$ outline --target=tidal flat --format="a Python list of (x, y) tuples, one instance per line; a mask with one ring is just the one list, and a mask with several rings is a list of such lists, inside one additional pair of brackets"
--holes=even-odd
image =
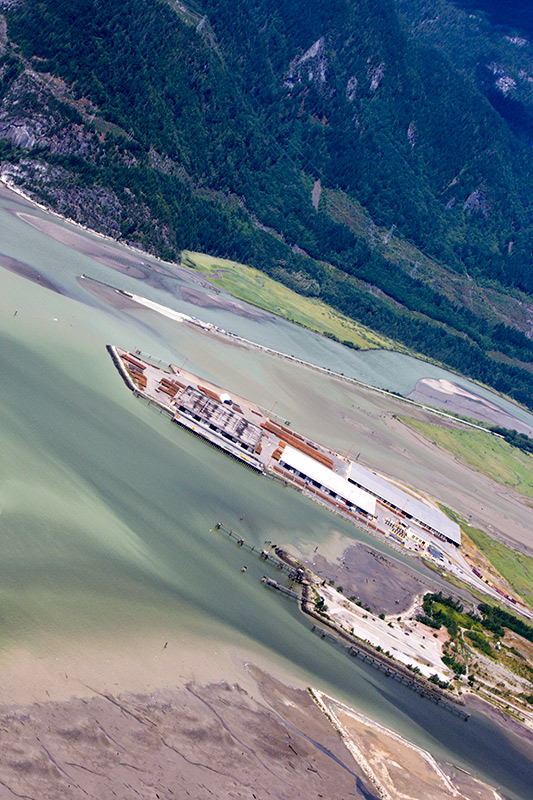
[[(252, 661), (294, 687), (317, 686), (439, 756), (504, 787), (508, 797), (526, 798), (533, 779), (531, 744), (477, 711), (466, 724), (316, 639), (295, 607), (261, 586), (262, 564), (250, 561), (246, 575), (241, 574), (242, 558), (210, 531), (219, 519), (259, 546), (269, 540), (304, 550), (316, 545), (328, 557), (340, 556), (347, 544), (360, 541), (402, 560), (382, 544), (280, 484), (260, 478), (175, 426), (126, 391), (104, 349), (107, 342), (135, 348), (187, 367), (267, 407), (272, 405), (299, 429), (340, 450), (358, 442), (364, 461), (427, 490), (450, 505), (472, 505), (472, 514), (501, 510), (501, 527), (519, 542), (527, 527), (527, 511), (493, 498), (490, 485), (453, 464), (394, 421), (395, 401), (374, 396), (308, 370), (174, 323), (145, 309), (117, 308), (84, 289), (76, 279), (85, 271), (112, 284), (119, 273), (32, 227), (14, 213), (46, 215), (18, 197), (2, 194), (0, 213), (4, 254), (37, 270), (63, 292), (59, 294), (10, 271), (1, 270), (0, 316), (2, 392), (0, 402), (0, 605), (0, 697), (7, 715), (31, 714), (35, 703), (82, 702), (97, 694), (147, 693), (224, 680), (248, 690), (244, 663)], [(219, 323), (274, 345), (286, 351), (306, 352), (309, 360), (343, 362), (343, 348), (282, 321), (254, 321), (215, 309)], [(154, 300), (190, 310), (168, 289), (148, 287)], [(127, 289), (139, 291), (136, 278), (120, 273)], [(40, 757), (29, 748), (26, 761), (38, 771)]]
[(248, 663), (246, 670), (252, 690), (224, 681), (204, 685), (192, 681), (180, 689), (165, 688), (152, 693), (127, 693), (119, 695), (97, 692), (88, 699), (73, 699), (67, 703), (52, 702), (21, 710), (0, 708), (0, 724), (3, 729), (3, 763), (0, 786), (13, 796), (63, 798), (151, 797), (240, 798), (292, 800), (296, 798), (334, 798), (340, 800), (396, 797), (398, 791), (405, 800), (444, 800), (455, 797), (461, 800), (501, 800), (502, 796), (478, 779), (445, 763), (439, 764), (427, 753), (326, 695), (290, 687)]

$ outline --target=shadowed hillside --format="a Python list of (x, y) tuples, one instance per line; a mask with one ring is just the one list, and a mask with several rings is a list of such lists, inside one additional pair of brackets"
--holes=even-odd
[[(3, 175), (64, 215), (172, 260), (184, 249), (208, 252), (250, 264), (305, 295), (317, 298), (410, 348), (530, 404), (533, 391), (531, 326), (533, 305), (527, 293), (533, 291), (530, 150), (523, 128), (515, 129), (449, 49), (419, 34), (420, 20), (398, 16), (402, 2), (359, 0), (203, 0), (185, 5), (171, 2), (45, 0), (3, 4), (6, 23), (0, 30), (1, 58), (0, 155)], [(479, 289), (493, 292), (489, 301), (465, 301)], [(441, 6), (459, 12), (443, 0)]]

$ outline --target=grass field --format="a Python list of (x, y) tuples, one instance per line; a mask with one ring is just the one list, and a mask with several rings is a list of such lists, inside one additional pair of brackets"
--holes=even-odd
[(461, 525), (462, 529), (497, 570), (524, 600), (529, 606), (533, 607), (533, 558), (518, 552), (501, 543), (494, 540), (482, 531), (467, 525)]
[(527, 497), (533, 498), (533, 457), (513, 447), (503, 440), (482, 431), (449, 429), (404, 417), (400, 417), (402, 421), (428, 438), (437, 445), (443, 447), (495, 481), (514, 490)]
[(321, 334), (335, 338), (341, 342), (349, 342), (355, 349), (373, 349), (377, 348), (403, 350), (399, 345), (350, 319), (321, 302), (299, 294), (255, 269), (239, 263), (199, 253), (183, 251), (181, 259), (183, 265), (203, 273), (209, 281), (240, 299)]
[[(463, 535), (463, 540), (469, 539), (523, 600), (533, 608), (533, 558), (517, 551), (493, 539), (482, 531), (468, 524), (465, 519), (451, 509), (441, 505), (441, 509), (452, 519), (460, 525)], [(494, 605), (494, 599), (490, 598), (487, 602)]]

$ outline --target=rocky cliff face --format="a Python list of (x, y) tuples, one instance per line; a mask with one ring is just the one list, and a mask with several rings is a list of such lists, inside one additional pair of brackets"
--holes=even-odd
[[(18, 154), (17, 158), (3, 159), (0, 168), (0, 175), (6, 182), (22, 187), (30, 196), (69, 218), (116, 238), (121, 238), (125, 229), (134, 228), (140, 220), (156, 224), (147, 206), (137, 202), (132, 193), (125, 192), (121, 198), (111, 188), (95, 183), (88, 176), (85, 180), (72, 166), (77, 163), (95, 165), (106, 158), (105, 131), (113, 128), (99, 115), (97, 107), (85, 98), (77, 97), (60, 77), (35, 71), (30, 63), (22, 57), (8, 40), (6, 19), (0, 15), (0, 55), (3, 59), (0, 70), (4, 90), (0, 101), (0, 138), (10, 142)], [(122, 160), (131, 166), (135, 157), (122, 155)]]
[(310, 83), (314, 84), (319, 91), (324, 91), (328, 84), (328, 63), (325, 50), (325, 42), (324, 37), (320, 37), (303, 55), (297, 57), (291, 62), (285, 84), (290, 91), (299, 85)]
[[(307, 0), (199, 0), (193, 13), (186, 6), (140, 0), (42, 0), (39, 4), (20, 1), (0, 15), (0, 158), (2, 175), (57, 211), (87, 225), (169, 258), (177, 258), (181, 249), (198, 249), (247, 262), (428, 354), (490, 382), (493, 364), (479, 360), (479, 354), (504, 349), (506, 358), (525, 363), (530, 356), (527, 340), (492, 341), (493, 311), (467, 314), (447, 288), (461, 276), (532, 291), (533, 180), (528, 147), (464, 75), (401, 23), (396, 8), (404, 0), (335, 0), (310, 6)], [(428, 269), (418, 271), (419, 261), (439, 267), (439, 282)], [(531, 393), (519, 387), (521, 376), (504, 379), (527, 398)]]
[[(75, 154), (85, 158), (93, 158), (97, 148), (91, 140), (95, 138), (85, 129), (81, 118), (74, 109), (57, 96), (59, 93), (57, 83), (50, 80), (48, 84), (43, 77), (26, 68), (11, 84), (3, 96), (0, 108), (0, 138), (9, 138), (15, 146), (26, 150), (45, 149), (51, 153), (64, 153)], [(62, 93), (67, 100), (67, 91), (63, 89)]]

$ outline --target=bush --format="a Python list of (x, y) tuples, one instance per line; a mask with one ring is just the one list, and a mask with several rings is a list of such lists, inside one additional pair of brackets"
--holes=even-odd
[(472, 644), (478, 649), (486, 655), (491, 656), (493, 653), (492, 647), (485, 637), (481, 633), (474, 631), (467, 631), (466, 635)]
[(422, 615), (417, 617), (418, 621), (430, 627), (435, 629), (440, 630), (441, 624), (437, 621), (426, 615)]
[(448, 689), (449, 685), (449, 683), (440, 679), (437, 674), (433, 674), (428, 680), (439, 687), (444, 689)]
[(483, 616), (482, 625), (500, 637), (504, 635), (504, 627), (508, 628), (529, 641), (533, 642), (533, 627), (512, 614), (498, 607), (482, 603), (477, 607)]
[(452, 596), (444, 596), (440, 591), (437, 593), (429, 593), (424, 596), (423, 604), (424, 610), (428, 613), (426, 610), (426, 604), (430, 605), (435, 602), (450, 608), (459, 613), (463, 613), (463, 605), (457, 601), (453, 600)]
[(320, 599), (315, 600), (315, 610), (320, 614), (324, 615), (328, 612), (328, 608), (323, 598), (318, 598)]
[(466, 666), (456, 661), (453, 657), (444, 655), (442, 658), (443, 663), (447, 666), (454, 671), (455, 674), (462, 675), (466, 673)]

